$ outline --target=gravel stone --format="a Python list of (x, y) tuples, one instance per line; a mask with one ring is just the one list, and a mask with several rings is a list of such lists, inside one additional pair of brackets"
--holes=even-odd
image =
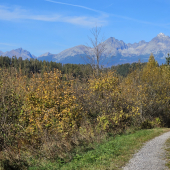
[(123, 170), (165, 170), (169, 169), (165, 166), (166, 160), (164, 159), (165, 157), (165, 152), (164, 147), (163, 149), (165, 143), (168, 138), (170, 138), (170, 132), (167, 132), (162, 135), (157, 137), (145, 143), (143, 147), (137, 152), (125, 167), (123, 167)]

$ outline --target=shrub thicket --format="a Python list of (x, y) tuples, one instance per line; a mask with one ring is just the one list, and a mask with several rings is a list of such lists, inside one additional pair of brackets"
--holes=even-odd
[(97, 76), (93, 75), (84, 81), (67, 75), (63, 78), (63, 74), (57, 70), (47, 73), (34, 75), (30, 78), (22, 75), (22, 71), (19, 72), (13, 68), (10, 70), (0, 69), (0, 136), (0, 158), (6, 167), (6, 162), (10, 166), (22, 169), (26, 168), (31, 164), (30, 157), (44, 158), (52, 160), (62, 160), (66, 162), (72, 159), (72, 152), (75, 147), (79, 145), (84, 145), (95, 141), (99, 142), (103, 137), (110, 133), (116, 134), (121, 133), (129, 126), (134, 126), (138, 128), (148, 128), (169, 125), (170, 115), (169, 117), (170, 103), (170, 71), (169, 66), (163, 65), (160, 68), (152, 55), (151, 55), (148, 62), (143, 68), (137, 69), (132, 72), (125, 78), (119, 77), (114, 71), (108, 71)]

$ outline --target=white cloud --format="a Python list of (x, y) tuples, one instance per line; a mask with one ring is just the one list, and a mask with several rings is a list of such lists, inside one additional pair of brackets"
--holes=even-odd
[(58, 4), (66, 5), (71, 6), (77, 7), (85, 9), (96, 12), (100, 13), (104, 13), (101, 11), (97, 10), (90, 8), (89, 8), (85, 6), (77, 5), (66, 3), (56, 1), (50, 0), (44, 0), (46, 1)]
[[(167, 26), (163, 24), (151, 23), (153, 22), (144, 21), (132, 18), (125, 16), (118, 15), (114, 14), (108, 14), (102, 11), (97, 10), (90, 8), (89, 8), (85, 6), (78, 5), (66, 3), (56, 1), (52, 0), (45, 0), (45, 1), (53, 3), (65, 5), (72, 6), (85, 9), (96, 12), (102, 14), (103, 17), (109, 17), (113, 16), (114, 17), (123, 19), (128, 20), (139, 23), (151, 25), (162, 27), (166, 27)], [(110, 5), (105, 8), (107, 8), (113, 5), (113, 3), (111, 4)], [(168, 2), (170, 1), (168, 0), (164, 0)], [(157, 0), (159, 1), (161, 0)]]
[(19, 7), (10, 8), (5, 6), (0, 6), (0, 20), (14, 21), (21, 20), (34, 20), (50, 22), (63, 22), (72, 24), (77, 25), (92, 27), (95, 26), (96, 22), (99, 25), (103, 25), (107, 24), (106, 17), (107, 17), (106, 15), (104, 16), (95, 17), (87, 16), (66, 16), (59, 14), (45, 15), (41, 15), (33, 14), (29, 11), (21, 8)]
[(12, 8), (10, 8), (6, 6), (0, 6), (0, 20), (9, 20), (20, 19), (24, 17), (23, 14), (27, 12), (27, 11), (22, 9), (18, 7)]
[(5, 43), (1, 43), (0, 41), (0, 45), (7, 46), (11, 46), (15, 47), (17, 45), (15, 44)]

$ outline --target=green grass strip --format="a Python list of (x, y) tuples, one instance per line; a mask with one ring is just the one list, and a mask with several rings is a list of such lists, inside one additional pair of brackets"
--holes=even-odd
[(64, 164), (55, 163), (51, 163), (47, 161), (45, 161), (38, 167), (33, 167), (28, 169), (31, 170), (59, 170), (57, 169), (64, 170), (96, 170), (102, 170), (121, 169), (132, 157), (135, 152), (143, 146), (143, 143), (155, 137), (160, 135), (165, 132), (169, 131), (170, 129), (164, 128), (156, 128), (158, 129), (139, 130), (132, 134), (117, 135), (116, 137), (111, 137), (100, 144), (96, 144), (92, 147), (95, 149), (85, 152), (87, 153), (77, 153), (73, 160), (71, 162)]

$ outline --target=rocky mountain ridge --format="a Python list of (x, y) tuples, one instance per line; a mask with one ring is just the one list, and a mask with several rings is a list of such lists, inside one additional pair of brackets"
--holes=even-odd
[[(127, 44), (121, 40), (116, 39), (113, 37), (108, 38), (108, 39), (101, 44), (100, 45), (104, 46), (105, 50), (103, 54), (107, 57), (106, 60), (105, 64), (109, 62), (110, 65), (115, 64), (128, 63), (135, 62), (139, 60), (147, 61), (151, 53), (153, 53), (155, 57), (159, 64), (164, 63), (165, 59), (165, 58), (170, 51), (170, 37), (162, 33), (160, 33), (150, 41), (146, 42), (143, 40), (137, 43), (132, 43), (134, 44), (129, 43)], [(11, 57), (13, 56), (20, 57), (20, 56), (24, 59), (36, 58), (39, 60), (44, 60), (49, 61), (60, 62), (64, 64), (66, 63), (79, 64), (86, 64), (82, 57), (89, 55), (91, 56), (94, 55), (94, 49), (90, 47), (88, 47), (84, 45), (79, 45), (65, 50), (57, 54), (52, 54), (49, 52), (43, 54), (38, 57), (36, 57), (29, 52), (21, 48), (14, 50), (8, 51), (4, 53), (0, 51), (0, 55), (5, 56)]]
[(19, 48), (14, 50), (8, 51), (3, 53), (2, 51), (2, 54), (0, 50), (0, 55), (5, 56), (7, 56), (11, 58), (11, 57), (16, 56), (17, 58), (22, 57), (23, 60), (27, 59), (28, 57), (28, 59), (33, 58), (38, 58), (36, 56), (32, 55), (29, 51), (25, 50), (21, 49), (23, 48)]
[[(134, 62), (139, 60), (147, 61), (151, 53), (153, 53), (159, 64), (165, 63), (164, 62), (165, 58), (170, 51), (170, 37), (162, 33), (160, 33), (150, 41), (148, 42), (147, 42), (143, 40), (137, 43), (133, 43), (133, 44), (129, 43), (127, 44), (121, 40), (116, 39), (113, 37), (108, 38), (107, 40), (103, 42), (103, 44), (105, 48), (104, 55), (107, 56), (107, 60), (108, 62), (108, 58), (112, 58), (115, 61), (111, 61), (110, 64), (117, 64), (125, 62)], [(79, 60), (82, 64), (84, 61), (82, 60), (80, 61), (80, 56), (93, 55), (93, 48), (87, 47), (83, 45), (79, 45), (72, 48), (67, 49), (58, 54), (53, 54), (52, 62), (53, 61), (64, 63), (68, 63), (72, 60), (72, 63), (76, 63), (76, 60)], [(43, 55), (37, 58), (41, 60)], [(48, 56), (45, 57), (48, 58)]]

